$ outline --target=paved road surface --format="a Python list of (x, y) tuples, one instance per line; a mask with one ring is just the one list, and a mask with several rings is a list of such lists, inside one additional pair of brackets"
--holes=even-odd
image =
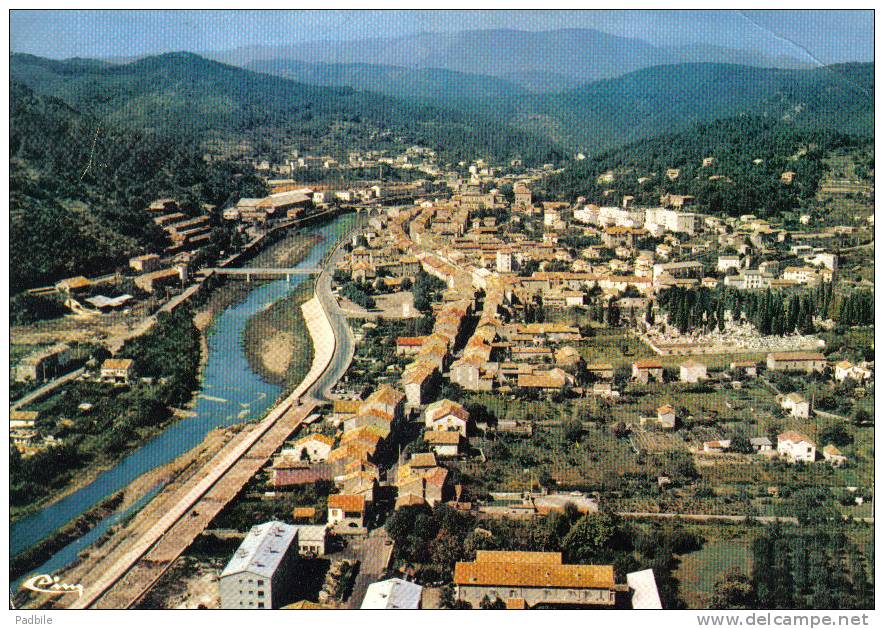
[(331, 366), (316, 382), (307, 392), (318, 400), (327, 401), (329, 392), (342, 377), (351, 364), (355, 350), (355, 339), (345, 316), (332, 292), (331, 283), (333, 270), (344, 253), (342, 246), (346, 239), (342, 239), (340, 243), (328, 258), (321, 273), (316, 281), (315, 294), (320, 301), (332, 327), (337, 343), (337, 348)]
[(389, 564), (394, 545), (386, 543), (390, 540), (384, 528), (372, 530), (367, 539), (362, 542), (357, 555), (360, 562), (360, 569), (354, 584), (352, 592), (346, 603), (346, 609), (359, 609), (370, 584), (381, 579)]

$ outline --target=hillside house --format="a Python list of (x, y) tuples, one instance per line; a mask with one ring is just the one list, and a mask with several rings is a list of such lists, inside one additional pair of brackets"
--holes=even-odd
[(24, 381), (28, 380), (39, 381), (47, 380), (59, 374), (62, 369), (68, 365), (71, 360), (71, 349), (67, 344), (59, 343), (48, 348), (40, 350), (24, 357), (16, 366), (14, 372), (16, 381)]
[(857, 382), (861, 382), (871, 378), (872, 374), (872, 370), (860, 365), (856, 365), (847, 360), (843, 360), (834, 364), (833, 377), (836, 382), (841, 382), (848, 378)]
[(771, 441), (768, 437), (755, 437), (749, 439), (750, 444), (754, 452), (761, 454), (769, 453), (773, 451), (773, 445)]
[(128, 385), (134, 370), (134, 361), (131, 359), (124, 359), (108, 358), (102, 364), (100, 370), (100, 381), (121, 385)]
[(443, 399), (428, 405), (424, 413), (425, 426), (428, 430), (437, 431), (454, 431), (465, 437), (467, 436), (470, 415), (462, 405), (447, 399)]
[(632, 365), (632, 379), (647, 385), (652, 380), (659, 382), (663, 382), (663, 367), (662, 363), (655, 359), (644, 359), (636, 361)]
[(612, 363), (595, 363), (593, 364), (587, 364), (586, 369), (587, 373), (593, 378), (597, 380), (612, 380), (614, 377), (614, 368)]
[(668, 404), (659, 406), (654, 417), (646, 417), (642, 416), (640, 419), (640, 425), (656, 425), (663, 429), (670, 430), (675, 428), (677, 419), (675, 408)]
[(153, 271), (160, 267), (160, 256), (156, 254), (147, 254), (135, 257), (129, 259), (129, 265), (131, 269), (139, 273), (143, 273)]
[(847, 458), (834, 444), (827, 444), (822, 451), (824, 460), (835, 467), (839, 467), (843, 465), (847, 462)]
[(792, 417), (806, 418), (810, 417), (811, 413), (810, 403), (804, 396), (796, 392), (784, 395), (781, 401), (781, 408), (789, 413)]
[(734, 361), (730, 363), (730, 369), (734, 377), (740, 378), (744, 377), (753, 378), (757, 376), (757, 363), (754, 361)]
[(811, 462), (815, 461), (816, 455), (816, 444), (804, 435), (795, 431), (787, 431), (778, 435), (777, 440), (777, 451), (780, 456), (791, 462)]

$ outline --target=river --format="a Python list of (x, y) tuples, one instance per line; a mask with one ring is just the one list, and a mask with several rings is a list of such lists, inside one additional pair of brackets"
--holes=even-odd
[[(10, 528), (10, 554), (14, 556), (30, 548), (66, 524), (124, 488), (143, 474), (166, 464), (200, 444), (211, 430), (215, 428), (260, 419), (282, 392), (281, 388), (264, 380), (251, 369), (242, 344), (243, 334), (248, 320), (255, 314), (288, 295), (307, 277), (294, 275), (290, 281), (280, 280), (258, 285), (241, 301), (227, 308), (213, 321), (208, 334), (208, 354), (193, 416), (171, 424), (165, 430), (136, 449), (111, 468), (101, 473), (89, 484), (36, 512), (12, 524)], [(322, 238), (297, 266), (315, 267), (353, 222), (353, 215), (345, 215), (311, 229)], [(80, 540), (75, 540), (57, 553), (45, 565), (59, 570), (62, 557), (67, 564), (72, 557), (72, 546), (82, 547)], [(104, 520), (98, 527), (107, 528)]]

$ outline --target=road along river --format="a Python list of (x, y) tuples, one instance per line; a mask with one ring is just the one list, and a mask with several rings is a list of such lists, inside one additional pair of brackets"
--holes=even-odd
[[(243, 333), (248, 319), (258, 312), (290, 294), (302, 281), (313, 281), (309, 276), (292, 276), (291, 281), (279, 280), (256, 286), (244, 300), (226, 309), (212, 324), (208, 338), (208, 354), (194, 416), (172, 424), (162, 433), (135, 450), (113, 467), (103, 472), (90, 484), (10, 526), (10, 549), (12, 556), (23, 552), (146, 473), (173, 460), (201, 443), (208, 433), (215, 428), (260, 419), (282, 392), (280, 387), (266, 382), (251, 369), (242, 346)], [(340, 235), (346, 233), (354, 220), (353, 215), (344, 215), (329, 223), (311, 228), (313, 232), (323, 237), (297, 266), (307, 268), (316, 266), (336, 243)], [(63, 549), (58, 553), (68, 557), (70, 553)], [(51, 564), (56, 568), (58, 562), (50, 560)]]

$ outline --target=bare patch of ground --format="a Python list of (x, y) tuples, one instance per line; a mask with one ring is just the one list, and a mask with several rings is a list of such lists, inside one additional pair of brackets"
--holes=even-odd
[(279, 376), (284, 376), (292, 359), (294, 352), (294, 336), (291, 332), (285, 331), (277, 331), (270, 337), (261, 341), (260, 355), (261, 361), (265, 369)]

